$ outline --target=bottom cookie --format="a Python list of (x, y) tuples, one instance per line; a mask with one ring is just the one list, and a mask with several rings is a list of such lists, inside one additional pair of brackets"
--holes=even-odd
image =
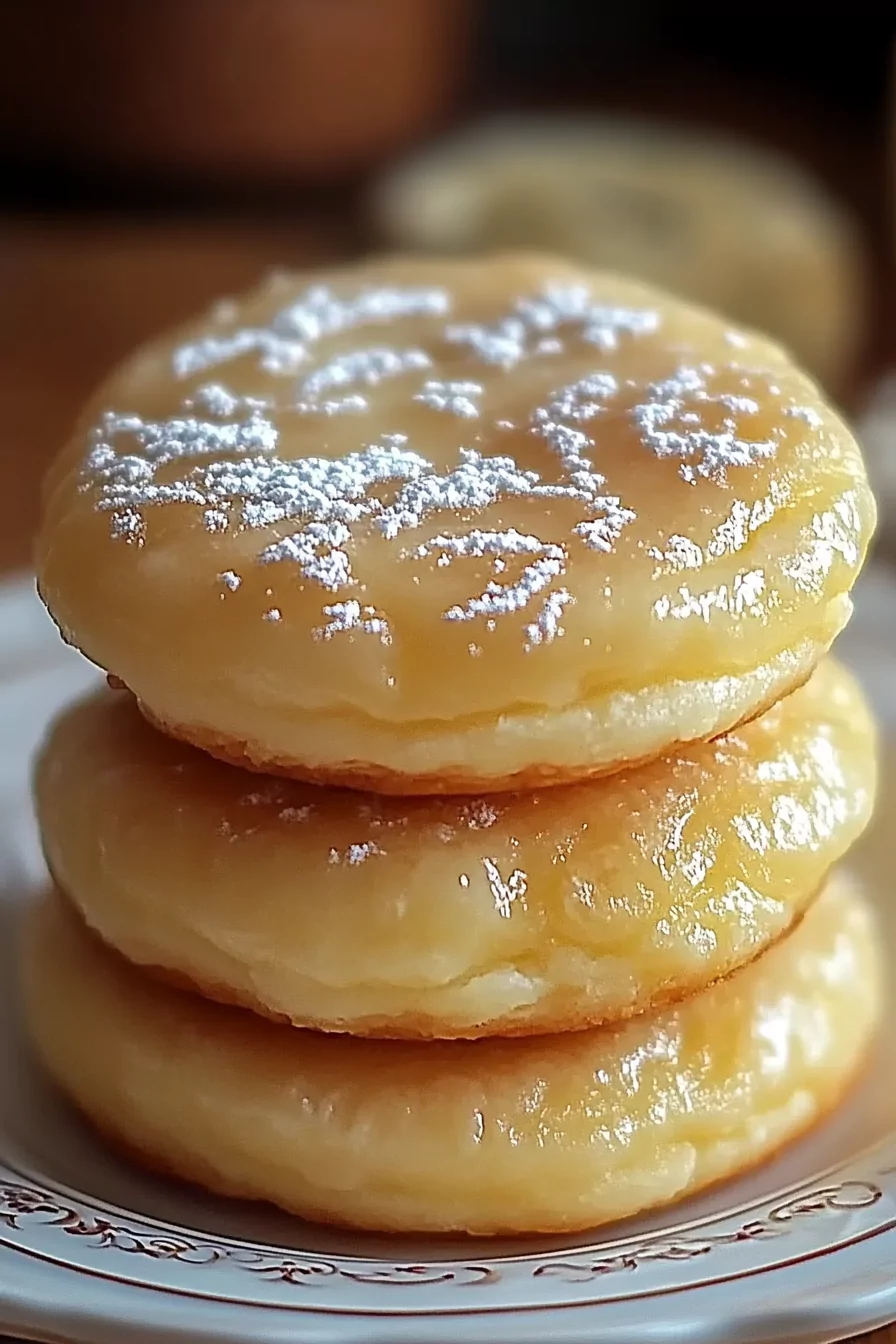
[(275, 1024), (154, 982), (101, 945), (57, 895), (35, 913), (25, 960), (26, 1009), (34, 1042), (48, 1069), (98, 1129), (152, 1168), (191, 1180), (219, 1193), (266, 1200), (309, 1218), (375, 1230), (494, 1233), (569, 1231), (588, 1228), (670, 1202), (757, 1163), (833, 1108), (853, 1077), (878, 1016), (880, 975), (871, 915), (845, 878), (837, 875), (792, 934), (749, 967), (691, 1000), (623, 1026), (549, 1037), (465, 1042), (391, 1042), (328, 1036)]

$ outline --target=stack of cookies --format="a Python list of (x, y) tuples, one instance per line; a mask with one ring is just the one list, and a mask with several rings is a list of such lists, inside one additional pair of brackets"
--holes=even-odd
[(145, 1164), (228, 1194), (267, 1199), (308, 1217), (370, 1229), (490, 1232), (582, 1229), (675, 1199), (759, 1161), (828, 1111), (850, 1085), (874, 1026), (880, 995), (873, 929), (861, 897), (835, 868), (867, 822), (874, 794), (874, 731), (857, 685), (824, 655), (843, 624), (875, 517), (860, 455), (848, 429), (777, 345), (642, 285), (536, 256), (469, 261), (393, 260), (315, 277), (281, 277), (139, 353), (99, 391), (50, 476), (40, 545), (40, 590), (64, 636), (109, 673), (112, 688), (69, 710), (54, 726), (36, 769), (37, 808), (56, 892), (34, 916), (24, 979), (33, 1040), (50, 1071), (98, 1129)]

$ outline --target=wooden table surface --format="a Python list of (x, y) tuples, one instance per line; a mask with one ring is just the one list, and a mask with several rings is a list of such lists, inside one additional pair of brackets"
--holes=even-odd
[[(147, 336), (188, 316), (218, 295), (240, 290), (273, 265), (308, 266), (343, 256), (353, 247), (354, 235), (337, 214), (303, 214), (293, 222), (142, 222), (125, 219), (10, 220), (0, 224), (0, 463), (0, 572), (27, 566), (38, 509), (39, 483), (45, 466), (63, 440), (81, 401), (114, 362)], [(871, 1344), (896, 1344), (896, 1325), (864, 1337)]]

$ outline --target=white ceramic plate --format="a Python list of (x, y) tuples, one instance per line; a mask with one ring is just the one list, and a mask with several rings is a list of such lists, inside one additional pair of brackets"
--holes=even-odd
[[(20, 1034), (15, 995), (15, 934), (24, 903), (44, 878), (27, 800), (28, 757), (54, 710), (98, 675), (59, 643), (34, 596), (28, 580), (0, 587), (0, 1327), (34, 1340), (86, 1344), (300, 1341), (304, 1344), (452, 1344), (545, 1341), (599, 1344), (684, 1340), (691, 1344), (838, 1339), (896, 1318), (896, 1043), (886, 1029), (862, 1084), (840, 1114), (762, 1171), (668, 1212), (585, 1238), (512, 1242), (404, 1240), (334, 1234), (262, 1208), (219, 1201), (143, 1175), (108, 1154), (33, 1066)], [(896, 733), (896, 581), (881, 571), (864, 579), (855, 620), (840, 648), (864, 677), (884, 721)], [(889, 906), (889, 833), (896, 824), (896, 777), (893, 771), (875, 831), (857, 859), (882, 910), (884, 933), (896, 965), (896, 911)]]

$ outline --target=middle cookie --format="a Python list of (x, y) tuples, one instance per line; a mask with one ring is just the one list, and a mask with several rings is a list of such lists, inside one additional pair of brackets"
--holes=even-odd
[(453, 1037), (562, 1031), (604, 1023), (682, 997), (731, 972), (783, 934), (802, 914), (829, 870), (853, 843), (870, 816), (875, 784), (874, 731), (860, 692), (849, 675), (830, 660), (799, 690), (753, 722), (712, 743), (691, 745), (642, 767), (581, 785), (483, 798), (391, 798), (245, 775), (149, 728), (129, 696), (102, 693), (68, 710), (53, 729), (37, 767), (36, 796), (46, 855), (55, 878), (99, 935), (130, 959), (213, 997), (306, 1027), (394, 1037)]

